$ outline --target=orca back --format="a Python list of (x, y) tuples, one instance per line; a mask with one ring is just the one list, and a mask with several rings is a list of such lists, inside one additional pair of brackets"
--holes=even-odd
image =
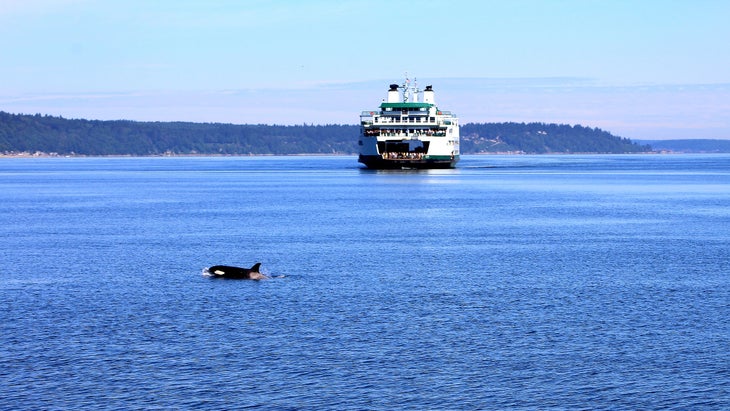
[(232, 266), (220, 265), (216, 265), (208, 268), (208, 273), (214, 277), (238, 279), (252, 279), (252, 277), (259, 277), (259, 271), (261, 263), (257, 263), (249, 269)]

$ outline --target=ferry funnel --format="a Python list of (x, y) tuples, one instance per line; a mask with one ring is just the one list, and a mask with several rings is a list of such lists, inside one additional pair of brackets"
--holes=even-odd
[(390, 103), (396, 103), (400, 101), (399, 93), (398, 92), (398, 87), (400, 87), (396, 84), (391, 84), (387, 95), (387, 102)]
[(427, 85), (423, 93), (423, 95), (424, 103), (435, 104), (434, 92), (431, 85)]

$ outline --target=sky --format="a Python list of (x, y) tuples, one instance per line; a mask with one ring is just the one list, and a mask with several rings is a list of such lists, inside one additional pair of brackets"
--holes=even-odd
[(358, 124), (360, 111), (377, 108), (391, 83), (403, 83), (406, 75), (420, 86), (433, 85), (437, 106), (457, 114), (462, 122), (543, 122), (596, 127), (630, 139), (730, 138), (730, 0), (453, 0), (401, 2), (389, 0), (155, 0), (0, 0), (0, 111), (103, 120), (184, 121), (247, 124)]

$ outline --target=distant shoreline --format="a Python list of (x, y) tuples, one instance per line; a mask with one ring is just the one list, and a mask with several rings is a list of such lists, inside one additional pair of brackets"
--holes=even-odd
[[(327, 157), (346, 156), (357, 157), (357, 154), (337, 153), (333, 154), (311, 153), (287, 154), (181, 154), (159, 155), (81, 155), (77, 154), (71, 155), (63, 155), (50, 153), (27, 153), (9, 154), (0, 154), (0, 158), (24, 159), (37, 158), (135, 158), (165, 158), (208, 157), (212, 158), (255, 157)], [(490, 152), (462, 154), (462, 156), (491, 156), (500, 155), (523, 156), (539, 156), (558, 155), (562, 156), (579, 155), (660, 155), (683, 154), (724, 154), (722, 153), (702, 153), (659, 151), (652, 151), (650, 152), (620, 153), (606, 153), (586, 152), (566, 153), (562, 152), (550, 153), (529, 153), (507, 152)]]
[[(0, 111), (0, 124), (3, 130), (3, 137), (0, 141), (0, 152), (8, 156), (24, 157), (87, 156), (169, 156), (214, 155), (241, 156), (252, 155), (325, 155), (358, 153), (359, 125), (309, 125), (283, 126), (259, 124), (214, 124), (187, 122), (146, 122), (85, 120), (39, 115), (11, 114)], [(611, 153), (646, 152), (652, 149), (648, 146), (643, 146), (598, 128), (564, 124), (502, 122), (498, 123), (467, 123), (460, 126), (461, 154), (492, 153)]]
[(195, 157), (285, 157), (310, 156), (314, 157), (341, 156), (357, 156), (357, 154), (337, 153), (330, 154), (316, 153), (280, 154), (189, 154), (165, 154), (143, 155), (124, 154), (102, 155), (68, 154), (44, 153), (15, 153), (11, 154), (5, 153), (0, 153), (0, 158), (138, 158)]

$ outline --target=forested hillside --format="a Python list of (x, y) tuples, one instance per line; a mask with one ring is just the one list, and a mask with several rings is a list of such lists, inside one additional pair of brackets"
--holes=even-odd
[[(0, 111), (0, 153), (8, 155), (23, 153), (42, 153), (62, 155), (131, 155), (135, 156), (158, 155), (225, 155), (356, 154), (359, 125), (240, 125), (215, 123), (110, 121), (71, 119), (52, 116), (11, 114)], [(468, 123), (461, 126), (461, 150), (463, 154), (497, 152), (542, 153), (628, 153), (650, 151), (649, 146), (642, 146), (599, 129), (577, 126), (537, 123)]]
[(58, 117), (35, 115), (14, 115), (0, 112), (0, 152), (37, 152), (84, 155), (151, 155), (174, 154), (220, 154), (224, 155), (245, 154), (353, 153), (356, 146), (358, 129), (354, 126), (332, 125), (312, 125), (290, 126), (266, 125), (239, 125), (212, 123), (170, 122), (101, 121), (93, 120), (71, 120)]
[(615, 136), (606, 131), (589, 127), (539, 123), (469, 123), (461, 126), (461, 146), (462, 152), (476, 153), (501, 152), (513, 152), (537, 154), (550, 153), (631, 153), (651, 151), (651, 147), (639, 145), (628, 139)]

